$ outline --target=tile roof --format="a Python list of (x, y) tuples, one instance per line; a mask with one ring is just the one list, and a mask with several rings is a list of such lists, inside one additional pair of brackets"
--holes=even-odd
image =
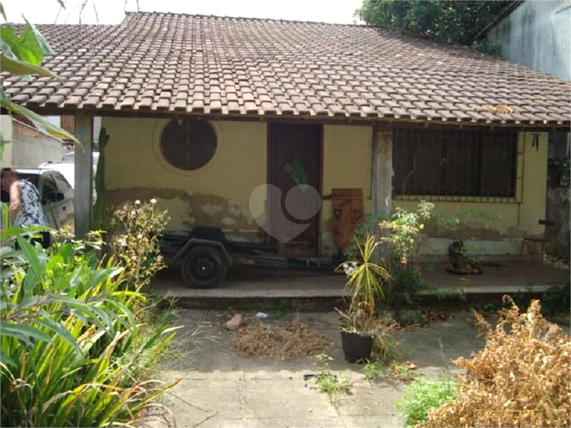
[(417, 39), (378, 27), (159, 13), (128, 13), (124, 21), (117, 25), (47, 25), (39, 27), (56, 53), (46, 58), (45, 66), (61, 77), (60, 81), (46, 77), (36, 77), (28, 82), (9, 76), (5, 79), (6, 92), (12, 99), (38, 111), (90, 109), (101, 115), (123, 112), (151, 112), (241, 116), (290, 117), (421, 121), (456, 123), (519, 124), (539, 126), (569, 126), (571, 111), (571, 83), (467, 48), (447, 46)]

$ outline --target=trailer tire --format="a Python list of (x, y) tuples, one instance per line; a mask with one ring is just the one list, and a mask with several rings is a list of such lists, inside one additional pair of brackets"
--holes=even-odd
[(181, 265), (181, 273), (184, 281), (189, 287), (202, 289), (207, 288), (213, 288), (222, 283), (225, 278), (227, 270), (227, 266), (221, 253), (217, 248), (206, 246), (197, 246), (192, 248), (184, 255)]

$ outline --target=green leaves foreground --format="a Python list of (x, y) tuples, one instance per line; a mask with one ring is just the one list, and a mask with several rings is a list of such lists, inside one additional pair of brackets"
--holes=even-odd
[[(26, 20), (27, 28), (17, 34), (9, 24), (0, 25), (0, 72), (7, 72), (15, 76), (21, 76), (25, 80), (31, 80), (31, 75), (48, 76), (58, 80), (58, 76), (41, 66), (45, 55), (54, 54), (48, 42), (35, 26)], [(44, 129), (56, 138), (69, 139), (77, 142), (76, 138), (71, 134), (53, 124), (41, 116), (9, 100), (4, 93), (4, 82), (0, 78), (0, 106), (24, 117), (39, 127)], [(0, 4), (0, 13), (6, 21), (6, 16), (1, 1)]]
[(155, 397), (169, 387), (157, 381), (144, 380), (151, 365), (176, 334), (169, 326), (170, 319), (166, 315), (150, 325), (144, 317), (153, 311), (145, 294), (130, 290), (130, 284), (125, 281), (123, 270), (110, 262), (104, 265), (97, 260), (94, 250), (78, 251), (84, 244), (70, 242), (57, 244), (47, 252), (39, 246), (30, 244), (24, 235), (24, 230), (9, 232), (17, 240), (19, 249), (1, 247), (2, 267), (0, 274), (1, 344), (0, 358), (1, 392), (1, 426), (106, 426), (116, 423), (134, 423), (135, 416)]

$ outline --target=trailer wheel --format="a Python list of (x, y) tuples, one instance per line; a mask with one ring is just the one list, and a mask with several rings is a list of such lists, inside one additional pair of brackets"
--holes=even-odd
[(186, 284), (192, 288), (213, 288), (222, 283), (226, 275), (227, 270), (227, 266), (223, 259), (221, 252), (216, 248), (205, 246), (198, 246), (193, 248), (183, 257), (181, 267), (182, 277)]

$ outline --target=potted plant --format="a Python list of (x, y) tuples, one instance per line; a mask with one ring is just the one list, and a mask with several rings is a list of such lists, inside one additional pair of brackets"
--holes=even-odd
[(343, 316), (344, 322), (340, 330), (341, 332), (342, 346), (346, 360), (350, 362), (363, 362), (369, 360), (373, 344), (377, 319), (376, 312), (376, 301), (384, 298), (383, 287), (383, 282), (388, 279), (389, 275), (386, 269), (374, 262), (375, 250), (379, 244), (373, 236), (367, 235), (362, 243), (356, 241), (359, 261), (348, 262), (341, 264), (347, 276), (346, 288), (349, 292), (351, 297), (350, 307), (347, 312), (337, 311)]

